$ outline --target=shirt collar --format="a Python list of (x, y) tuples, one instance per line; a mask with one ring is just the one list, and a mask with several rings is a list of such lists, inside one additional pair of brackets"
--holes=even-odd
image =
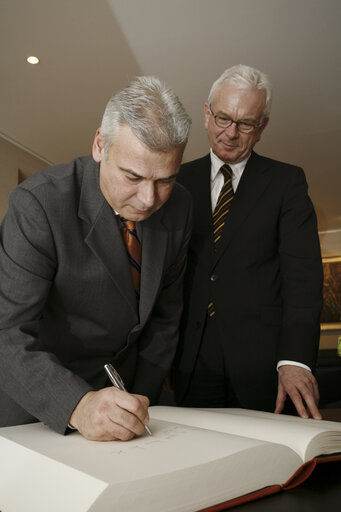
[[(225, 164), (222, 160), (217, 157), (211, 147), (210, 151), (211, 161), (211, 181), (214, 181), (221, 167), (221, 166)], [(242, 161), (235, 164), (228, 164), (232, 170), (233, 174), (233, 177), (237, 177), (240, 178), (244, 170), (250, 155)]]

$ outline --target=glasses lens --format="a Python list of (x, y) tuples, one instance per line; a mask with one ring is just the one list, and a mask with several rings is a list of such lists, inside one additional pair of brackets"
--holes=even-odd
[(249, 133), (253, 132), (256, 127), (255, 125), (249, 123), (241, 122), (237, 122), (237, 127), (239, 131), (245, 133)]
[(219, 116), (215, 116), (215, 120), (217, 125), (220, 127), (225, 128), (229, 127), (232, 123), (233, 121), (230, 119), (225, 117)]
[(215, 115), (213, 111), (210, 109), (211, 113), (214, 118), (215, 122), (218, 127), (224, 128), (228, 128), (234, 121), (239, 132), (246, 133), (251, 133), (255, 130), (257, 126), (253, 124), (242, 121), (236, 121), (236, 122), (227, 117), (218, 115)]

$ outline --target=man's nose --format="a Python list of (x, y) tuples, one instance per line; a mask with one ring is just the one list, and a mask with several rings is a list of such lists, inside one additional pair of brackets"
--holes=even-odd
[(139, 199), (144, 206), (148, 208), (154, 205), (155, 199), (155, 186), (153, 182), (147, 182), (147, 181), (140, 184), (139, 193)]
[(239, 132), (237, 127), (237, 123), (234, 121), (232, 121), (231, 125), (226, 128), (225, 128), (224, 132), (231, 138), (233, 138), (239, 135)]

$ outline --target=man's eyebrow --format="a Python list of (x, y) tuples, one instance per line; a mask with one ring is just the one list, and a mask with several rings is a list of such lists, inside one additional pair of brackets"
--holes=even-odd
[[(130, 169), (119, 166), (119, 168), (121, 171), (126, 173), (134, 177), (144, 179), (144, 176), (139, 175), (139, 174), (134, 171)], [(165, 181), (173, 179), (177, 177), (178, 172), (176, 172), (171, 175), (164, 178), (160, 178), (156, 181)]]
[[(237, 120), (239, 121), (254, 121), (256, 120), (254, 116), (249, 116), (251, 115), (243, 117), (239, 119)], [(232, 117), (227, 113), (223, 111), (218, 111), (218, 114), (216, 115), (224, 116), (230, 119), (232, 119)]]
[(119, 169), (123, 172), (127, 173), (137, 178), (141, 178), (143, 177), (134, 171), (128, 168), (123, 167), (119, 166)]
[(176, 178), (178, 174), (178, 172), (177, 172), (173, 174), (164, 178), (160, 178), (160, 180), (170, 180)]

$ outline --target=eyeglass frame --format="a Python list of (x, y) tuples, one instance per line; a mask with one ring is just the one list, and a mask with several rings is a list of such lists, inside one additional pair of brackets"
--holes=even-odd
[[(213, 116), (215, 123), (217, 127), (225, 129), (230, 127), (234, 122), (239, 133), (250, 134), (254, 133), (255, 130), (263, 125), (265, 121), (264, 119), (258, 123), (251, 123), (239, 120), (240, 121), (236, 121), (232, 119), (228, 118), (229, 124), (225, 125), (227, 126), (222, 126), (217, 123), (217, 117), (222, 117), (218, 114), (214, 114), (213, 109), (212, 111), (211, 105), (208, 105), (210, 114)], [(242, 123), (250, 126), (252, 130), (248, 131), (245, 131), (240, 129), (239, 125)]]

